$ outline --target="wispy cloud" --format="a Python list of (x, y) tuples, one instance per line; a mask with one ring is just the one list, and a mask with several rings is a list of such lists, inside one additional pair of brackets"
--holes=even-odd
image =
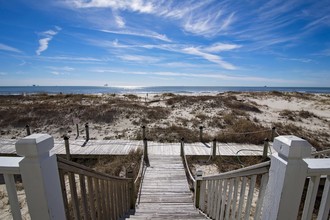
[(8, 74), (5, 72), (0, 72), (0, 76), (4, 76)]
[(216, 52), (227, 51), (237, 49), (243, 46), (235, 44), (233, 44), (217, 43), (214, 44), (210, 46), (206, 47), (205, 46), (203, 50), (209, 52)]
[(39, 46), (37, 50), (36, 49), (36, 53), (39, 57), (43, 51), (47, 50), (49, 42), (53, 39), (53, 38), (61, 29), (60, 27), (56, 26), (55, 25), (55, 30), (49, 30), (39, 33), (40, 36), (44, 38), (39, 39)]
[(283, 57), (279, 59), (283, 60), (294, 61), (296, 62), (309, 63), (313, 61), (312, 59), (304, 58), (285, 58)]
[(88, 1), (78, 0), (74, 0), (71, 2), (75, 7), (82, 8), (91, 8), (95, 7), (96, 8), (112, 8), (116, 10), (127, 10), (142, 13), (152, 13), (154, 10), (154, 6), (152, 2), (141, 0), (136, 0), (132, 1), (126, 0), (114, 0), (110, 1), (102, 0), (92, 0)]
[(97, 58), (92, 57), (88, 57), (70, 56), (43, 56), (39, 58), (39, 59), (51, 61), (71, 62), (98, 62), (103, 62), (107, 61), (107, 59)]
[(234, 70), (238, 68), (235, 66), (225, 61), (224, 62), (220, 56), (219, 56), (208, 53), (203, 52), (198, 49), (198, 48), (191, 47), (181, 50), (184, 52), (188, 54), (194, 55), (202, 57), (207, 60), (211, 62), (219, 64), (219, 65), (225, 69), (230, 70)]
[(152, 63), (157, 62), (161, 59), (154, 57), (149, 56), (133, 55), (118, 55), (117, 57), (121, 59), (126, 61), (130, 61), (142, 63)]
[(56, 71), (52, 71), (51, 74), (56, 75), (63, 75), (63, 73)]
[(0, 50), (12, 52), (18, 53), (22, 53), (23, 52), (18, 49), (4, 44), (0, 43)]
[(76, 68), (65, 66), (64, 67), (58, 66), (49, 66), (45, 67), (51, 70), (58, 71), (63, 71), (68, 72), (76, 70), (74, 69)]
[(136, 0), (114, 0), (110, 1), (98, 0), (92, 0), (88, 1), (80, 0), (74, 0), (65, 2), (73, 8), (83, 9), (90, 8), (109, 8), (113, 10), (115, 22), (118, 26), (125, 24), (124, 23), (121, 17), (117, 17), (119, 11), (126, 11), (144, 14), (148, 14), (169, 19), (178, 22), (178, 25), (185, 31), (196, 35), (200, 35), (208, 37), (216, 36), (220, 33), (222, 33), (228, 29), (235, 19), (235, 12), (229, 12), (224, 8), (222, 4), (219, 4), (215, 7), (209, 4), (213, 2), (212, 0), (200, 1), (158, 1)]
[(161, 34), (154, 32), (145, 30), (140, 32), (139, 31), (129, 30), (121, 30), (117, 31), (113, 30), (98, 30), (107, 33), (109, 33), (121, 35), (129, 35), (133, 36), (144, 37), (156, 39), (167, 42), (172, 42), (165, 34)]

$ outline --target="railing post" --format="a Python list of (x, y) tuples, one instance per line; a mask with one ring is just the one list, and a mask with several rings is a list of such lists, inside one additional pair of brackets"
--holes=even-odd
[(26, 128), (27, 136), (31, 135), (30, 126), (28, 125), (26, 125)]
[(86, 139), (87, 142), (89, 139), (89, 125), (87, 122), (85, 125)]
[(147, 138), (144, 138), (143, 142), (144, 144), (144, 153), (143, 151), (144, 155), (144, 160), (148, 166), (149, 162), (148, 155), (148, 151)]
[(146, 133), (145, 132), (146, 126), (144, 125), (140, 128), (142, 128), (142, 139), (144, 140), (146, 137)]
[(263, 156), (262, 158), (265, 160), (267, 158), (268, 154), (269, 139), (267, 137), (264, 141)]
[(134, 185), (133, 172), (132, 170), (128, 170), (127, 173), (126, 177), (129, 178), (131, 178), (131, 180), (129, 184), (129, 188), (130, 200), (130, 209), (134, 209), (135, 207), (135, 189)]
[(276, 127), (272, 127), (271, 136), (271, 141), (273, 142), (275, 137)]
[(76, 126), (77, 133), (76, 140), (79, 136), (79, 125), (77, 123)]
[(26, 196), (28, 206), (31, 219), (41, 219), (45, 220), (56, 219), (66, 219), (66, 218), (58, 170), (56, 155), (50, 156), (50, 151), (54, 146), (54, 140), (49, 134), (34, 134), (21, 139), (16, 144), (16, 148), (17, 154), (24, 157), (19, 164), (21, 174)]
[(180, 156), (183, 157), (184, 157), (184, 139), (182, 136), (180, 144)]
[(66, 157), (67, 160), (71, 160), (70, 152), (69, 141), (69, 136), (68, 135), (64, 135), (63, 138), (65, 143)]
[(263, 204), (262, 219), (266, 220), (285, 219), (290, 220), (297, 219), (298, 212), (302, 194), (307, 174), (308, 165), (303, 160), (303, 159), (311, 156), (311, 145), (306, 141), (295, 136), (280, 136), (275, 138), (273, 145), (273, 147), (277, 153), (274, 153), (271, 157), (271, 166), (269, 172), (269, 181), (267, 186)]
[(212, 159), (215, 159), (216, 155), (216, 139), (213, 140), (212, 151)]
[(199, 208), (200, 196), (201, 180), (202, 182), (203, 171), (201, 170), (197, 170), (196, 175), (196, 179), (194, 189), (195, 190), (194, 195), (195, 193), (194, 198), (194, 204), (196, 208)]
[(201, 126), (199, 127), (200, 131), (200, 135), (199, 136), (200, 142), (203, 142), (203, 126)]

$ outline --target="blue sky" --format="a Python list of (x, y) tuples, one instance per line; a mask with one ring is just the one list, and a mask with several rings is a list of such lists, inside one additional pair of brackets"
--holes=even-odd
[(0, 0), (0, 86), (31, 85), (91, 85), (102, 86), (106, 83), (110, 86), (229, 86), (330, 86), (330, 0), (249, 0), (231, 1), (207, 0), (189, 1), (179, 0), (175, 1), (163, 0), (146, 1), (142, 0), (28, 0)]

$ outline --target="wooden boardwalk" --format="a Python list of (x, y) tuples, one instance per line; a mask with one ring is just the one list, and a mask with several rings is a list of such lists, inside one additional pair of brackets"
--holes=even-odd
[[(79, 157), (103, 155), (126, 155), (131, 151), (143, 147), (143, 142), (136, 140), (90, 140), (87, 142), (81, 139), (76, 140), (70, 140), (70, 155)], [(246, 144), (224, 143), (217, 143), (217, 155), (229, 156), (238, 155), (245, 156), (262, 155), (263, 146)], [(148, 142), (148, 151), (149, 155), (169, 155), (176, 156), (180, 155), (180, 143), (168, 143)], [(194, 155), (209, 156), (211, 153), (211, 147), (212, 143), (198, 143), (185, 144), (185, 151), (186, 155)], [(0, 155), (16, 155), (15, 144), (18, 140), (6, 139), (0, 139)], [(64, 140), (55, 140), (54, 148), (51, 150), (51, 154), (65, 155)]]
[(192, 195), (188, 185), (182, 160), (180, 156), (166, 155), (150, 155), (149, 158), (150, 165), (146, 170), (143, 180), (141, 190), (141, 194), (138, 205), (137, 205), (135, 214), (129, 217), (129, 219), (173, 219), (177, 220), (182, 219), (207, 219), (204, 215), (200, 214), (198, 210), (194, 207)]

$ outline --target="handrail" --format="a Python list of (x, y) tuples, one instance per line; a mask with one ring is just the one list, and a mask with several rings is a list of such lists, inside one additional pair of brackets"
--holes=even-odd
[(187, 172), (188, 170), (188, 175), (190, 179), (194, 184), (192, 185), (194, 185), (196, 181), (192, 173), (188, 164), (184, 148), (184, 143), (182, 140), (181, 144), (183, 144), (182, 149), (183, 153), (182, 151), (182, 154), (184, 161)]
[(132, 178), (126, 178), (118, 177), (99, 172), (87, 167), (59, 157), (57, 157), (57, 162), (64, 205), (67, 219), (81, 219), (81, 215), (85, 219), (96, 219), (96, 215), (98, 217), (110, 219), (118, 219), (123, 216), (132, 209), (134, 209), (135, 202), (134, 187), (134, 183)]
[(140, 165), (140, 166), (136, 179), (134, 180), (134, 184), (136, 184), (138, 180), (141, 176), (142, 172), (143, 169), (145, 164), (144, 161), (144, 153), (142, 152), (141, 160)]
[(327, 150), (317, 151), (312, 153), (311, 156), (316, 157), (316, 156), (320, 156), (324, 154), (330, 154), (330, 149), (325, 149)]
[(265, 162), (250, 166), (236, 170), (231, 171), (215, 175), (203, 176), (203, 180), (217, 180), (230, 178), (241, 177), (245, 176), (261, 174), (266, 173), (269, 171), (270, 165), (270, 161), (266, 161), (268, 162)]
[(57, 157), (59, 170), (60, 169), (62, 169), (69, 172), (76, 172), (76, 174), (90, 175), (91, 176), (96, 178), (100, 178), (105, 180), (109, 179), (114, 180), (122, 180), (131, 181), (131, 178), (126, 178), (114, 176), (103, 173), (96, 171), (91, 168), (85, 166), (65, 159), (60, 157)]
[(189, 177), (192, 181), (194, 184), (196, 182), (195, 178), (193, 176), (188, 164), (185, 153), (184, 155), (184, 159), (185, 165), (187, 168), (186, 168), (188, 172), (189, 176)]
[(22, 219), (21, 215), (20, 206), (18, 199), (17, 190), (15, 184), (14, 174), (20, 174), (20, 170), (19, 163), (23, 158), (24, 157), (0, 157), (0, 174), (3, 174), (4, 179), (8, 196), (9, 202), (10, 207), (13, 219)]

